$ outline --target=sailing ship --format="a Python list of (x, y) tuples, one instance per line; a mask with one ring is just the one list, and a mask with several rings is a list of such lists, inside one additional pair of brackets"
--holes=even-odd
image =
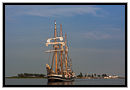
[(48, 82), (66, 81), (74, 81), (75, 75), (75, 74), (72, 69), (72, 63), (71, 59), (68, 54), (67, 36), (66, 32), (65, 34), (65, 38), (63, 37), (62, 32), (62, 24), (60, 24), (60, 35), (58, 36), (57, 34), (56, 21), (54, 21), (54, 37), (52, 38), (47, 39), (46, 46), (49, 46), (53, 48), (52, 50), (48, 50), (44, 52), (48, 53), (52, 53), (52, 61), (51, 65), (47, 64), (46, 63), (47, 74)]

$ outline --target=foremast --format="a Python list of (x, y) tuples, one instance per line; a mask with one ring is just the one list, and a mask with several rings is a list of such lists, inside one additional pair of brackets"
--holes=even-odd
[[(55, 72), (57, 75), (57, 50), (58, 46), (56, 44), (54, 45), (55, 53), (55, 66), (56, 64), (55, 68)], [(57, 37), (56, 26), (56, 20), (55, 23), (54, 36), (55, 38)], [(55, 44), (56, 43), (56, 39), (55, 40)]]

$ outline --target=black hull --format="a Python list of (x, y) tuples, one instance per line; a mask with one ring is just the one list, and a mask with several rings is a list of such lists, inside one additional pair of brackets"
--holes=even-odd
[(74, 81), (74, 78), (67, 78), (55, 76), (49, 76), (48, 78), (48, 82), (69, 82)]

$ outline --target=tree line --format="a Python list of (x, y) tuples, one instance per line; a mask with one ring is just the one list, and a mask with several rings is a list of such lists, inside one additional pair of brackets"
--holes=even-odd
[(20, 73), (22, 74), (17, 74), (18, 77), (45, 77), (47, 75), (42, 74), (38, 74), (28, 73)]

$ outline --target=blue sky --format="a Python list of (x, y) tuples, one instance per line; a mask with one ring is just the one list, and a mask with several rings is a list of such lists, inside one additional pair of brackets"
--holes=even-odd
[[(73, 67), (74, 71), (78, 74), (79, 72), (88, 73), (98, 73), (96, 74), (104, 73), (115, 74), (124, 76), (125, 70), (125, 5), (6, 5), (5, 8), (5, 65), (5, 70), (6, 76), (10, 76), (25, 72), (32, 73), (46, 73), (45, 64), (48, 63), (48, 54), (43, 52), (47, 49), (44, 44), (48, 38), (53, 37), (54, 27), (54, 20), (58, 21), (57, 22), (57, 30), (60, 31), (60, 24), (62, 24), (63, 30), (63, 34), (67, 33), (68, 42), (70, 51), (69, 53), (72, 59)], [(43, 47), (39, 46), (41, 41), (43, 41)]]

